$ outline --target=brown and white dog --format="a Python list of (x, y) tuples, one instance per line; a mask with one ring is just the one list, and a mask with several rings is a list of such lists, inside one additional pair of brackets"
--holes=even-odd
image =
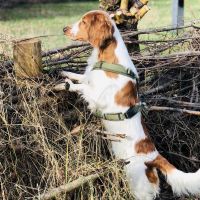
[[(138, 76), (136, 68), (132, 62), (118, 29), (107, 13), (102, 11), (92, 11), (87, 13), (76, 23), (72, 27), (68, 26), (64, 29), (64, 33), (73, 40), (85, 41), (90, 43), (94, 48), (92, 53), (88, 61), (88, 65), (83, 75), (69, 72), (62, 72), (63, 77), (67, 77), (64, 81), (69, 83), (69, 90), (81, 94), (88, 103), (92, 112), (99, 110), (103, 113), (125, 113), (130, 107), (140, 103), (137, 93), (136, 80), (123, 75), (111, 72), (107, 72), (100, 70), (92, 70), (95, 63), (99, 61), (103, 61), (110, 63), (123, 65), (127, 69), (131, 70)], [(178, 195), (185, 194), (200, 194), (200, 169), (195, 173), (185, 173), (177, 169), (162, 156), (158, 152), (153, 144), (147, 134), (147, 129), (142, 121), (142, 117), (140, 112), (131, 118), (120, 121), (113, 121), (103, 120), (103, 123), (108, 132), (115, 134), (122, 133), (127, 137), (120, 142), (112, 142), (112, 149), (116, 157), (120, 159), (124, 159), (131, 162), (124, 167), (131, 191), (137, 200), (153, 200), (159, 193), (159, 179), (157, 173), (158, 168), (166, 177), (167, 181), (172, 187), (174, 193)], [(65, 83), (61, 83), (54, 88), (60, 90), (65, 90)], [(71, 80), (75, 80), (80, 83), (74, 84)]]

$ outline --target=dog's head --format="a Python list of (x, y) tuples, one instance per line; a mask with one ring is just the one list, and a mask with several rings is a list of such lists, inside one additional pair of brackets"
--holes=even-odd
[(109, 16), (106, 12), (100, 11), (93, 11), (86, 13), (78, 22), (71, 26), (66, 26), (63, 30), (65, 35), (69, 37), (73, 40), (76, 40), (88, 42), (94, 47), (97, 47), (102, 48), (108, 44), (114, 37), (113, 38), (114, 28), (112, 22)]

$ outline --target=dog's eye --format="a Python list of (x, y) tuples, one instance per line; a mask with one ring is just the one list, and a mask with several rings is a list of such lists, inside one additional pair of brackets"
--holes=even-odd
[(86, 24), (86, 22), (82, 20), (82, 23), (85, 24)]

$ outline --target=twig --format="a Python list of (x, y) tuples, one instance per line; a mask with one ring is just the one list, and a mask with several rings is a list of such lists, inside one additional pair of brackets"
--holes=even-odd
[(200, 116), (200, 111), (195, 111), (191, 110), (183, 109), (168, 107), (155, 106), (151, 106), (149, 109), (149, 111), (171, 111), (185, 113), (187, 114)]
[(14, 63), (13, 62), (12, 60), (7, 60), (9, 61), (6, 61), (2, 63), (0, 63), (0, 66), (2, 66), (6, 68), (8, 67), (12, 67)]
[(119, 139), (117, 139), (112, 136), (108, 136), (106, 137), (102, 136), (101, 138), (105, 140), (107, 140), (113, 142), (121, 142), (121, 140)]
[(103, 175), (106, 172), (100, 172), (102, 173), (97, 173), (87, 176), (84, 177), (84, 176), (81, 177), (76, 180), (64, 185), (62, 185), (56, 188), (51, 189), (48, 191), (37, 197), (34, 198), (42, 200), (47, 200), (57, 196), (58, 195), (62, 193), (66, 193), (71, 191), (81, 186), (90, 181), (93, 181)]
[(181, 52), (168, 55), (164, 56), (155, 55), (151, 56), (146, 55), (138, 56), (132, 56), (132, 59), (135, 60), (145, 60), (143, 59), (150, 60), (164, 60), (181, 58), (185, 57), (183, 58), (187, 57), (200, 56), (200, 51), (187, 51), (185, 52)]
[(157, 92), (166, 88), (171, 85), (173, 85), (171, 84), (175, 81), (173, 80), (171, 81), (170, 81), (162, 85), (152, 89), (146, 91), (141, 95), (147, 95)]
[(45, 52), (42, 53), (42, 57), (44, 57), (49, 56), (54, 54), (63, 52), (71, 49), (80, 47), (89, 46), (89, 44), (85, 43), (87, 44), (83, 43), (85, 44), (78, 44), (70, 45), (66, 47), (58, 49), (56, 49)]
[[(191, 81), (193, 82), (193, 86), (190, 100), (190, 103), (192, 103), (195, 95), (196, 88), (196, 84), (194, 79)], [(193, 76), (194, 78), (194, 75)]]
[(58, 36), (64, 36), (60, 34), (51, 34), (49, 35), (43, 35), (37, 36), (26, 38), (14, 40), (12, 40), (13, 43), (20, 42), (18, 41), (22, 42), (23, 41), (35, 39), (47, 37)]
[(157, 98), (153, 98), (152, 100), (160, 101), (165, 100), (163, 101), (168, 101), (170, 103), (179, 104), (177, 105), (182, 106), (191, 107), (200, 108), (200, 103), (192, 103), (184, 101), (180, 101), (165, 97), (161, 97)]
[(184, 26), (176, 27), (160, 28), (154, 29), (150, 29), (138, 31), (133, 31), (129, 33), (122, 33), (123, 37), (132, 36), (134, 36), (144, 34), (157, 33), (161, 32), (165, 32), (175, 30), (189, 28), (194, 26), (190, 25), (192, 24)]
[(121, 133), (116, 134), (112, 134), (107, 131), (101, 130), (97, 130), (96, 132), (97, 134), (101, 134), (111, 136), (122, 138), (124, 138), (122, 139), (126, 138), (126, 134), (119, 134)]
[[(101, 169), (97, 170), (100, 172), (90, 175), (86, 176), (82, 176), (76, 180), (66, 184), (60, 186), (55, 188), (50, 189), (46, 192), (44, 192), (44, 193), (34, 197), (33, 199), (46, 200), (53, 198), (62, 193), (67, 193), (74, 190), (75, 189), (87, 183), (88, 182), (93, 181), (102, 176), (106, 173), (109, 172), (109, 168), (106, 166)], [(117, 164), (122, 167), (123, 167), (131, 162), (121, 159), (119, 160), (115, 160), (111, 161), (112, 162)], [(109, 167), (111, 163), (108, 160), (109, 164)]]
[(135, 43), (144, 44), (148, 44), (163, 43), (176, 42), (176, 41), (180, 42), (190, 40), (199, 39), (200, 37), (185, 37), (183, 38), (178, 38), (163, 40), (126, 40), (125, 38), (125, 42), (130, 43)]
[(73, 57), (77, 56), (83, 52), (84, 52), (90, 49), (90, 47), (86, 47), (84, 48), (80, 50), (82, 51), (77, 51), (73, 52), (65, 57), (60, 59), (52, 59), (44, 61), (43, 64), (44, 66), (48, 66), (59, 65), (67, 63), (73, 61), (73, 59), (72, 61)]
[(170, 154), (181, 157), (183, 158), (191, 161), (200, 163), (200, 160), (194, 158), (190, 158), (180, 154), (173, 152), (165, 152), (169, 154)]

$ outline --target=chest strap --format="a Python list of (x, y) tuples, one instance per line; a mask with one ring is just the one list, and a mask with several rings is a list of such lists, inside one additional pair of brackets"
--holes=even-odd
[[(101, 111), (97, 110), (95, 114), (98, 117), (105, 120), (114, 121), (121, 121), (127, 119), (129, 119), (136, 115), (138, 112), (142, 111), (145, 105), (146, 104), (142, 103), (131, 107), (124, 113), (102, 113)], [(113, 64), (107, 63), (103, 61), (99, 61), (101, 62), (98, 62), (94, 65), (92, 70), (101, 70), (115, 73), (123, 75), (129, 77), (133, 79), (136, 79), (136, 84), (138, 88), (138, 78), (136, 75), (131, 69), (127, 69), (123, 66), (119, 64)]]
[(137, 113), (142, 111), (146, 104), (145, 103), (141, 103), (143, 104), (132, 106), (134, 107), (130, 107), (125, 113), (102, 113), (102, 112), (98, 110), (97, 112), (96, 110), (95, 116), (96, 116), (102, 119), (112, 121), (121, 121), (127, 119), (129, 119), (136, 115)]
[(135, 74), (131, 69), (127, 69), (122, 66), (123, 65), (117, 64), (112, 64), (102, 61), (95, 63), (95, 65), (94, 65), (92, 70), (101, 70), (115, 73), (130, 77), (130, 78), (135, 79), (137, 80), (138, 78)]

